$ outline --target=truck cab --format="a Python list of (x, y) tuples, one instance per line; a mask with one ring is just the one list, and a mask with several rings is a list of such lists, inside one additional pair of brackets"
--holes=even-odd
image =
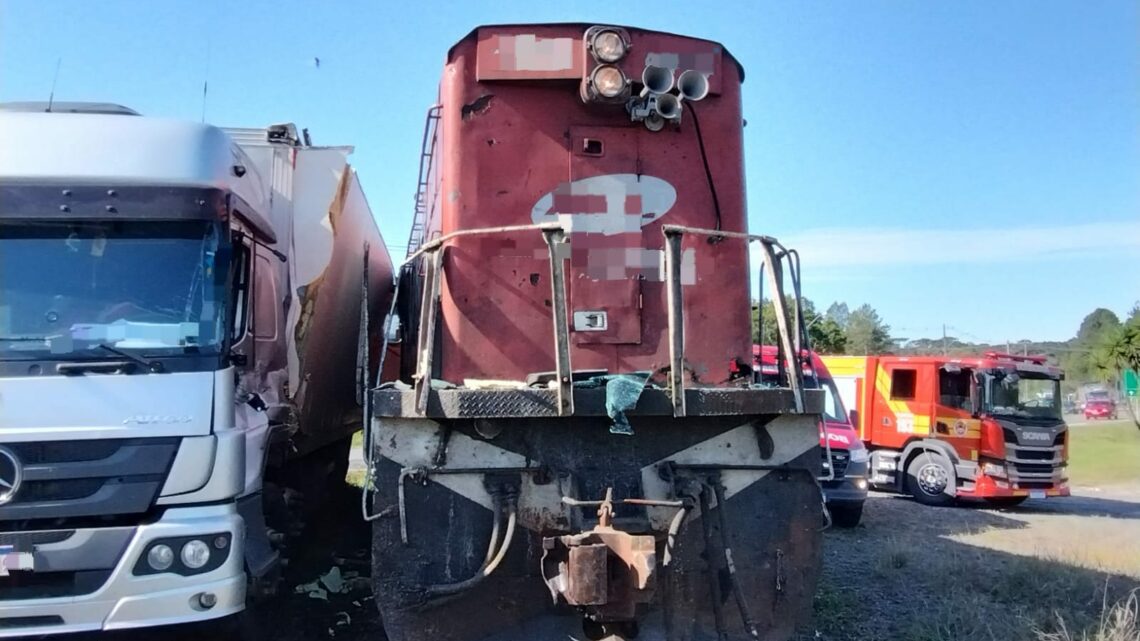
[[(840, 527), (855, 527), (860, 521), (868, 490), (869, 454), (851, 422), (835, 382), (822, 359), (814, 352), (806, 352), (803, 366), (805, 387), (824, 390), (825, 396), (825, 407), (820, 426), (820, 446), (823, 454), (821, 483), (827, 506), (834, 524)], [(777, 364), (777, 347), (773, 345), (755, 345), (753, 368), (756, 382), (762, 385), (773, 385), (780, 379)]]
[(838, 382), (840, 391), (854, 405), (858, 432), (871, 451), (871, 485), (878, 488), (909, 493), (919, 501), (933, 505), (950, 505), (958, 499), (982, 499), (999, 506), (1013, 506), (1027, 499), (1068, 495), (1067, 462), (1067, 429), (1062, 417), (1060, 385), (1064, 372), (1046, 363), (1045, 357), (1026, 357), (990, 352), (975, 358), (925, 357), (873, 357), (843, 356), (823, 358)]
[[(57, 104), (53, 106), (19, 104), (0, 108), (0, 294), (0, 638), (219, 620), (243, 611), (248, 595), (272, 593), (281, 549), (273, 543), (262, 500), (268, 474), (338, 443), (348, 444), (361, 423), (355, 380), (363, 342), (361, 272), (372, 240), (372, 301), (379, 309), (391, 284), (391, 264), (364, 202), (342, 151), (303, 146), (291, 125), (256, 130), (259, 143), (238, 144), (231, 133), (210, 125), (147, 117), (119, 105)], [(293, 210), (294, 196), (303, 193), (317, 203)], [(318, 190), (306, 176), (324, 180)]]

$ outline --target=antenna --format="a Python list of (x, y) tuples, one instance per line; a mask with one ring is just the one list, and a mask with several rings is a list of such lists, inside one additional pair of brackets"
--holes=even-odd
[(54, 95), (61, 65), (61, 58), (57, 58), (57, 62), (49, 95), (49, 99), (46, 111), (51, 112), (54, 100)]
[(202, 93), (201, 122), (205, 123), (206, 108), (208, 91), (208, 79), (210, 68), (212, 41), (212, 37), (207, 42), (206, 61)]

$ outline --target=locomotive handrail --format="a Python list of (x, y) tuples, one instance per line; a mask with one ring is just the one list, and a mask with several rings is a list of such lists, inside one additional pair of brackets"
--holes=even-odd
[[(670, 349), (670, 389), (676, 417), (686, 416), (684, 386), (684, 337), (681, 277), (681, 241), (685, 234), (705, 236), (711, 238), (736, 238), (759, 243), (762, 250), (761, 257), (773, 291), (773, 304), (775, 309), (780, 346), (786, 354), (799, 354), (802, 332), (802, 322), (798, 272), (793, 265), (794, 297), (794, 323), (796, 330), (795, 341), (791, 332), (784, 297), (781, 258), (789, 256), (789, 251), (771, 236), (676, 225), (663, 225), (662, 230), (666, 240), (666, 274), (668, 326)], [(804, 401), (802, 387), (802, 372), (797, 370), (789, 373), (788, 379), (798, 412), (804, 412)]]

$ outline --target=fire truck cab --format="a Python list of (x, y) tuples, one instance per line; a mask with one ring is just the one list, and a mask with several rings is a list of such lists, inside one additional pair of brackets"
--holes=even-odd
[(852, 408), (852, 421), (871, 453), (871, 483), (874, 488), (909, 493), (925, 505), (950, 505), (960, 498), (977, 498), (1008, 507), (1028, 499), (1069, 495), (1066, 467), (1068, 451), (1067, 428), (1062, 418), (1060, 384), (1064, 373), (1038, 356), (1019, 356), (990, 352), (981, 357), (965, 358), (938, 357), (842, 356), (823, 358), (847, 406)]

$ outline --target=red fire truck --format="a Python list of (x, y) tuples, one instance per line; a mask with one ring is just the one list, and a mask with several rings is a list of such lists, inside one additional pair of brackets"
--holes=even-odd
[(803, 329), (795, 302), (785, 304), (780, 273), (795, 293), (798, 265), (774, 239), (748, 233), (745, 206), (740, 64), (718, 42), (610, 24), (480, 26), (448, 51), (438, 105), (428, 111), (415, 222), (385, 340), (402, 339), (403, 381), (370, 393), (368, 518), (373, 520), (374, 593), (390, 641), (448, 641), (558, 639), (787, 639), (809, 612), (819, 565), (823, 514), (818, 427), (825, 394), (805, 388), (798, 370), (764, 390), (752, 385), (749, 247), (758, 248), (777, 311), (783, 353), (795, 353)]
[(871, 483), (876, 488), (906, 492), (927, 505), (947, 505), (959, 498), (979, 498), (1001, 506), (1015, 505), (1027, 499), (1069, 495), (1067, 474), (1068, 432), (1062, 417), (1060, 386), (1063, 371), (1046, 363), (1045, 357), (1020, 356), (991, 352), (977, 358), (923, 357), (829, 356), (823, 358), (852, 412), (852, 422), (871, 451)]

